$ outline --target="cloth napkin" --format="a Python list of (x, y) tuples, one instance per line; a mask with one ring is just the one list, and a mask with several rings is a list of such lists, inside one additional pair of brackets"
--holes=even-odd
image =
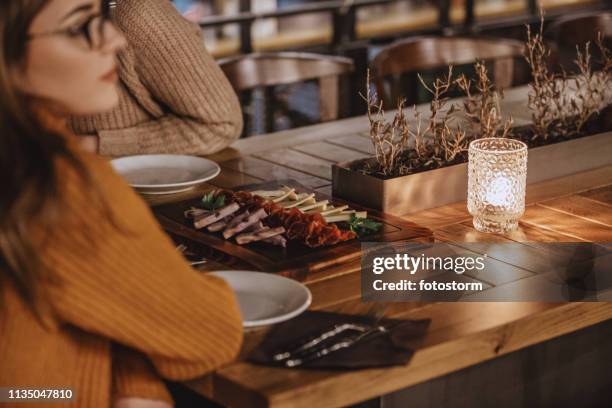
[[(305, 363), (297, 368), (355, 369), (364, 368), (383, 367), (408, 364), (415, 351), (407, 344), (413, 344), (425, 334), (430, 323), (431, 319), (414, 320), (382, 319), (378, 324), (387, 327), (389, 332), (376, 335), (358, 342), (352, 346), (329, 354), (316, 360)], [(250, 355), (246, 360), (258, 364), (285, 367), (284, 365), (273, 360), (272, 356), (279, 351), (285, 351), (293, 348), (309, 338), (318, 335), (337, 324), (350, 323), (372, 324), (368, 317), (317, 311), (308, 311), (297, 317), (273, 327), (260, 344)], [(330, 344), (343, 337), (339, 334)]]

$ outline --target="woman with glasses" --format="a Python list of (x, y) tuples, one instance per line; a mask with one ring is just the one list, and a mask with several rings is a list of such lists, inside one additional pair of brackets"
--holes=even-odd
[(116, 53), (126, 45), (124, 39), (108, 20), (97, 0), (13, 0), (0, 2), (0, 168), (4, 176), (0, 188), (0, 387), (10, 387), (14, 390), (55, 389), (71, 401), (49, 400), (36, 406), (111, 407), (168, 407), (172, 402), (161, 378), (179, 381), (200, 376), (233, 359), (241, 346), (242, 332), (239, 310), (233, 293), (223, 280), (193, 271), (158, 226), (147, 207), (100, 156), (83, 150), (77, 137), (68, 132), (66, 122), (71, 115), (98, 114), (113, 108), (118, 101)]
[(120, 156), (136, 154), (175, 153), (200, 155), (214, 153), (226, 147), (239, 137), (242, 130), (242, 114), (236, 94), (216, 63), (206, 50), (199, 27), (183, 18), (169, 0), (117, 0), (108, 2), (116, 7), (112, 8), (113, 20), (127, 39), (128, 47), (120, 53), (118, 74), (120, 79), (119, 104), (112, 110), (103, 114), (80, 116), (74, 117), (70, 124), (74, 132), (82, 136), (83, 143), (90, 149), (107, 156)]

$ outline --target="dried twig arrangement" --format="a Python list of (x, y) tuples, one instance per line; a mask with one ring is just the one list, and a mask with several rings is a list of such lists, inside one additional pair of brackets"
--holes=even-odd
[(549, 70), (547, 61), (551, 51), (546, 44), (543, 37), (543, 14), (541, 14), (539, 32), (533, 33), (527, 25), (527, 42), (524, 56), (531, 69), (533, 79), (530, 85), (531, 89), (529, 95), (528, 106), (532, 112), (534, 132), (532, 140), (540, 139), (545, 141), (552, 137), (568, 137), (581, 133), (587, 121), (599, 113), (610, 101), (610, 96), (605, 94), (612, 83), (610, 64), (610, 52), (605, 46), (601, 37), (597, 44), (603, 57), (602, 70), (597, 72), (593, 71), (589, 42), (584, 47), (583, 51), (577, 45), (577, 57), (575, 62), (579, 70), (578, 75), (570, 79), (564, 71), (561, 75), (556, 75)]
[(598, 33), (597, 45), (602, 56), (601, 67), (601, 71), (594, 71), (592, 67), (592, 58), (590, 50), (591, 43), (586, 43), (582, 51), (577, 44), (575, 63), (579, 70), (579, 74), (573, 78), (575, 90), (575, 98), (578, 102), (572, 100), (572, 109), (574, 113), (576, 132), (581, 132), (588, 120), (595, 116), (610, 103), (611, 99), (612, 75), (612, 57), (609, 50), (605, 47), (602, 34)]
[(371, 93), (370, 76), (368, 71), (366, 96), (360, 95), (367, 103), (367, 114), (370, 124), (370, 130), (369, 134), (375, 149), (377, 168), (369, 168), (369, 172), (378, 173), (384, 176), (399, 176), (409, 174), (421, 170), (441, 167), (456, 160), (460, 154), (466, 151), (468, 143), (465, 132), (459, 129), (451, 129), (449, 122), (456, 109), (453, 105), (449, 110), (446, 106), (448, 101), (447, 94), (453, 83), (451, 66), (448, 74), (444, 79), (436, 79), (431, 86), (427, 86), (421, 77), (421, 81), (428, 91), (432, 93), (433, 98), (430, 104), (430, 117), (426, 126), (423, 125), (420, 112), (413, 105), (414, 119), (410, 120), (405, 113), (405, 99), (399, 99), (397, 107), (397, 111), (391, 123), (387, 122), (384, 117), (383, 102), (378, 100), (377, 95)]
[[(566, 81), (560, 79), (548, 69), (548, 59), (551, 52), (545, 43), (543, 35), (543, 14), (541, 14), (540, 27), (538, 33), (533, 33), (527, 24), (527, 39), (525, 51), (525, 58), (531, 69), (532, 77), (531, 89), (528, 96), (528, 106), (532, 113), (532, 117), (534, 129), (534, 139), (539, 138), (546, 140), (555, 126), (560, 127), (559, 120), (562, 116), (560, 111), (559, 102), (563, 99), (567, 97), (566, 86)], [(563, 129), (555, 129), (558, 131)]]
[(392, 122), (388, 124), (384, 117), (383, 100), (377, 101), (377, 94), (372, 95), (371, 90), (370, 73), (368, 69), (367, 78), (367, 88), (365, 98), (361, 93), (361, 97), (367, 102), (367, 116), (370, 123), (370, 130), (369, 134), (375, 149), (376, 159), (380, 168), (379, 170), (384, 176), (391, 175), (399, 166), (398, 160), (402, 151), (408, 148), (408, 143), (410, 134), (408, 121), (405, 116), (404, 109), (405, 100), (402, 99), (398, 101), (398, 109)]
[[(504, 121), (501, 113), (500, 104), (503, 94), (495, 88), (489, 77), (486, 65), (478, 61), (475, 65), (476, 79), (472, 80), (462, 75), (454, 81), (452, 65), (443, 78), (438, 78), (429, 86), (419, 74), (419, 81), (432, 96), (429, 108), (429, 118), (423, 126), (421, 114), (413, 105), (413, 118), (409, 119), (405, 112), (405, 99), (398, 100), (397, 110), (390, 124), (385, 118), (383, 103), (371, 89), (370, 73), (368, 70), (366, 95), (360, 94), (367, 104), (367, 114), (370, 124), (370, 137), (375, 149), (376, 163), (368, 163), (359, 166), (358, 170), (387, 177), (405, 175), (420, 171), (443, 167), (464, 158), (470, 141), (481, 137), (511, 137), (513, 118)], [(597, 43), (602, 58), (600, 71), (593, 71), (589, 42), (582, 51), (578, 46), (575, 62), (579, 70), (579, 76), (568, 78), (565, 72), (558, 76), (548, 69), (550, 51), (543, 39), (543, 15), (541, 15), (539, 31), (534, 34), (527, 25), (527, 41), (524, 55), (531, 69), (533, 78), (528, 100), (528, 106), (532, 112), (533, 128), (532, 141), (560, 137), (569, 137), (581, 133), (588, 122), (612, 101), (612, 52), (604, 45), (603, 36), (599, 36)], [(461, 110), (454, 105), (448, 106), (448, 92), (454, 86), (458, 87), (466, 96)], [(462, 112), (463, 119), (469, 123), (467, 131), (460, 124), (454, 126), (450, 125), (457, 112)]]
[[(466, 96), (463, 106), (467, 121), (471, 124), (471, 133), (475, 138), (508, 137), (512, 127), (513, 122), (511, 118), (505, 121), (502, 128), (502, 117), (500, 103), (503, 96), (501, 92), (497, 90), (488, 75), (487, 69), (484, 62), (478, 61), (474, 66), (476, 74), (476, 79), (474, 83), (463, 74), (455, 81), (457, 85)], [(471, 92), (474, 89), (476, 93)]]
[(419, 80), (426, 90), (432, 95), (432, 99), (430, 103), (430, 117), (425, 133), (431, 137), (430, 150), (426, 152), (427, 160), (424, 165), (427, 167), (440, 167), (445, 164), (451, 162), (461, 153), (467, 150), (468, 141), (466, 137), (466, 132), (460, 129), (452, 129), (450, 123), (457, 111), (456, 106), (452, 104), (447, 111), (448, 93), (454, 83), (453, 76), (453, 66), (450, 65), (447, 73), (444, 78), (436, 78), (432, 85), (428, 86), (420, 75), (418, 75)]

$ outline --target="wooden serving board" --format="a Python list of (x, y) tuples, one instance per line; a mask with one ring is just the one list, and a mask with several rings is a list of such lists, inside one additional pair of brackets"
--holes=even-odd
[[(183, 242), (190, 241), (202, 251), (202, 245), (210, 251), (205, 256), (210, 256), (210, 252), (221, 253), (225, 260), (236, 258), (231, 264), (245, 266), (262, 271), (279, 273), (302, 281), (309, 274), (356, 259), (361, 256), (361, 242), (395, 242), (408, 241), (433, 242), (433, 235), (430, 230), (399, 218), (315, 192), (317, 200), (328, 199), (334, 206), (345, 204), (356, 210), (366, 210), (370, 219), (384, 223), (380, 232), (330, 246), (311, 248), (299, 242), (289, 241), (286, 248), (271, 245), (266, 243), (256, 242), (245, 245), (238, 245), (232, 240), (225, 240), (220, 233), (212, 233), (205, 229), (197, 230), (193, 227), (192, 222), (184, 218), (184, 211), (193, 206), (198, 207), (200, 198), (154, 207), (154, 212), (162, 226), (175, 240)], [(313, 193), (313, 190), (291, 180), (282, 180), (253, 185), (243, 186), (235, 189), (248, 191), (277, 189), (284, 185), (295, 188), (298, 193)]]

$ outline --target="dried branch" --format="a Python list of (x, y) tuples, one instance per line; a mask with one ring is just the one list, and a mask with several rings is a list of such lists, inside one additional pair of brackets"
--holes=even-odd
[(528, 97), (528, 106), (532, 113), (532, 117), (534, 129), (534, 137), (546, 140), (548, 137), (551, 125), (559, 115), (554, 109), (557, 105), (553, 102), (560, 90), (556, 88), (556, 79), (554, 74), (549, 71), (547, 61), (550, 54), (550, 50), (545, 44), (543, 35), (544, 19), (543, 13), (541, 12), (539, 32), (532, 33), (530, 26), (526, 24), (527, 32), (527, 39), (524, 57), (531, 68), (532, 78), (531, 88)]
[(539, 32), (534, 34), (527, 25), (527, 42), (524, 56), (531, 69), (533, 79), (530, 88), (528, 106), (532, 112), (533, 127), (534, 131), (533, 140), (538, 139), (546, 140), (551, 137), (569, 137), (583, 132), (585, 124), (594, 117), (609, 104), (611, 99), (610, 90), (612, 83), (611, 73), (612, 65), (610, 52), (603, 43), (603, 37), (599, 34), (597, 44), (603, 59), (601, 71), (595, 72), (592, 67), (592, 60), (589, 42), (582, 48), (576, 45), (576, 58), (575, 63), (578, 69), (577, 75), (569, 79), (564, 70), (559, 76), (551, 73), (546, 62), (551, 52), (543, 38), (543, 14), (541, 14)]
[[(504, 129), (500, 135), (500, 130), (502, 126), (502, 118), (500, 102), (503, 96), (495, 87), (489, 77), (485, 63), (478, 60), (474, 66), (477, 78), (475, 84), (463, 74), (455, 81), (457, 85), (465, 94), (466, 98), (463, 104), (463, 109), (468, 121), (471, 125), (472, 137), (507, 137), (510, 131), (512, 123), (512, 119), (508, 119), (504, 124)], [(476, 94), (471, 93), (473, 88), (475, 88)]]
[(370, 123), (370, 136), (375, 150), (378, 167), (373, 171), (386, 176), (408, 174), (421, 169), (441, 167), (456, 160), (460, 154), (466, 152), (468, 141), (465, 131), (451, 129), (449, 122), (455, 110), (454, 105), (447, 109), (448, 92), (453, 84), (452, 67), (449, 67), (449, 73), (443, 78), (438, 78), (429, 86), (419, 77), (425, 88), (431, 92), (433, 98), (430, 104), (430, 118), (424, 126), (421, 114), (413, 105), (414, 118), (411, 122), (405, 112), (405, 99), (399, 99), (397, 107), (397, 111), (391, 124), (385, 121), (382, 101), (378, 101), (376, 96), (371, 94), (370, 76), (368, 71), (366, 96), (361, 95), (368, 105), (368, 119)]
[(370, 123), (370, 130), (369, 134), (375, 149), (376, 159), (380, 167), (379, 171), (384, 175), (390, 175), (399, 167), (398, 160), (401, 153), (407, 148), (410, 134), (409, 126), (404, 113), (405, 99), (398, 100), (398, 109), (392, 123), (387, 123), (384, 117), (383, 100), (377, 102), (377, 95), (371, 93), (370, 73), (368, 69), (367, 78), (367, 88), (365, 97), (360, 94), (367, 104), (367, 116)]

